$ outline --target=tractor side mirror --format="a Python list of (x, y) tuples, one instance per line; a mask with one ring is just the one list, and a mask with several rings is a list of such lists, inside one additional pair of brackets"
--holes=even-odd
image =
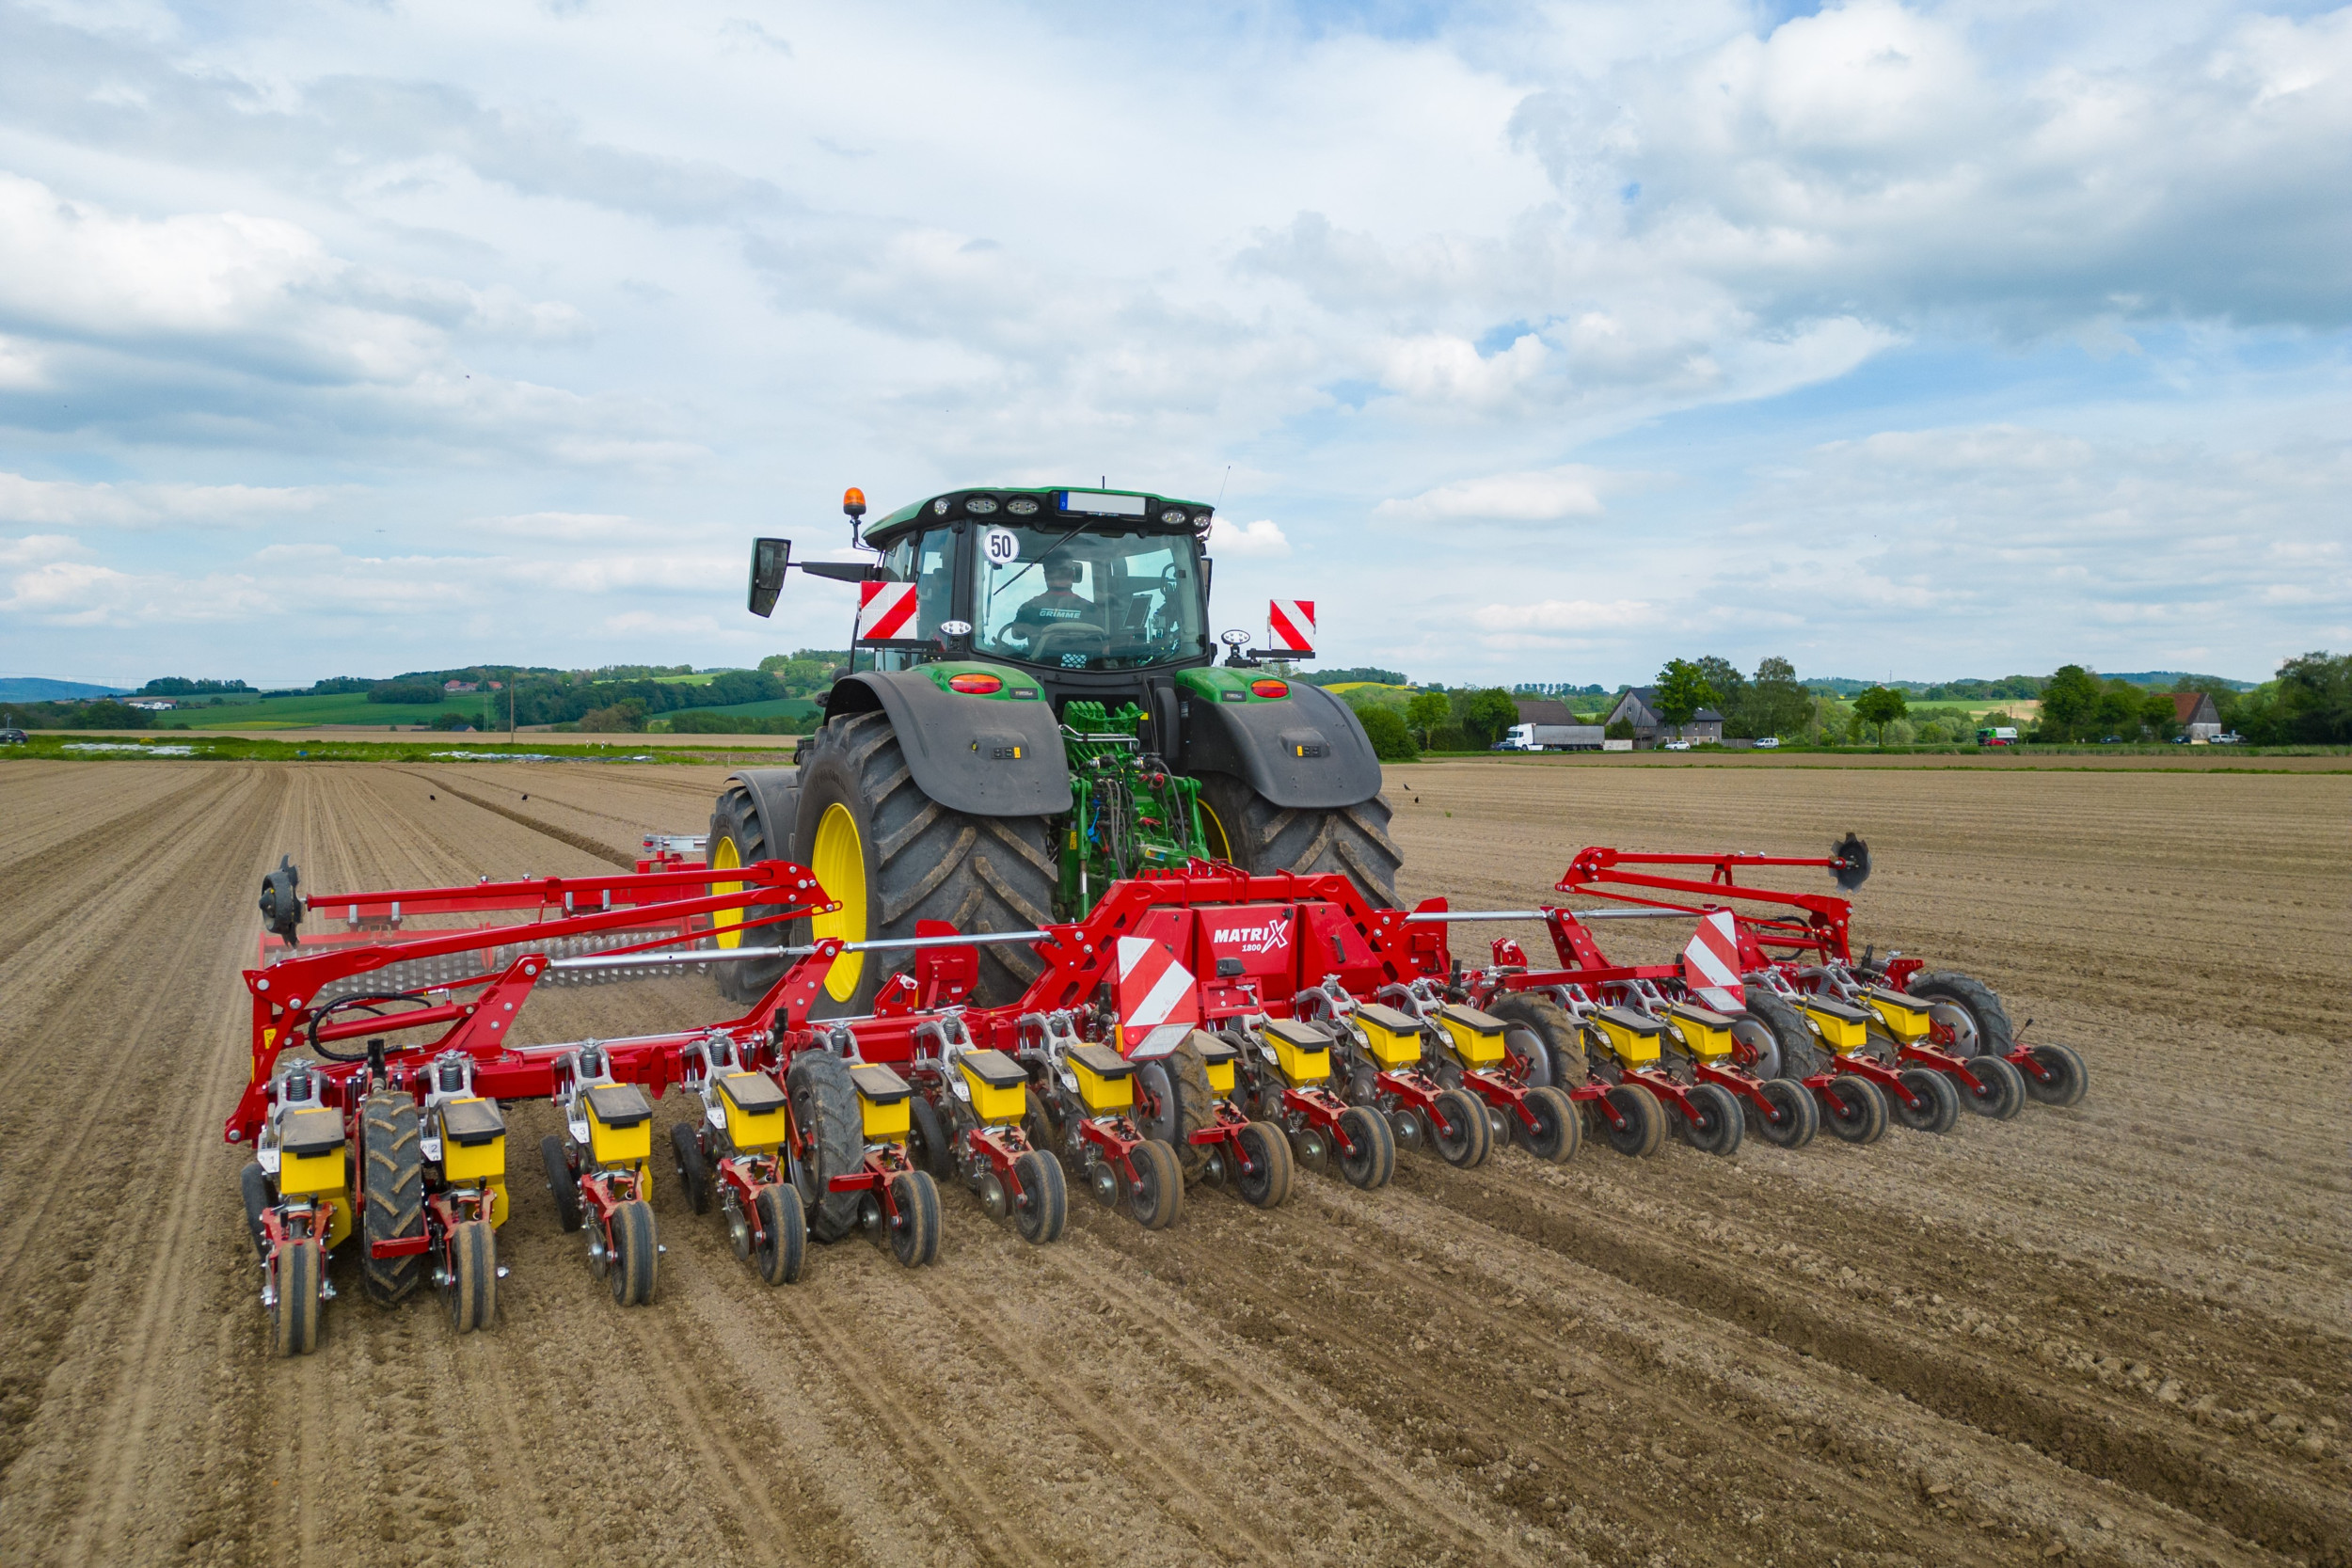
[(777, 600), (789, 562), (791, 543), (785, 538), (755, 538), (752, 560), (748, 606), (751, 612), (764, 618), (771, 616)]

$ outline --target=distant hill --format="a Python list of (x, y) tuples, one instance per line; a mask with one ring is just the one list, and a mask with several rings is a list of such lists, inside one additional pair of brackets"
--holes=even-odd
[(120, 694), (132, 689), (35, 677), (0, 677), (0, 701), (20, 702), (44, 702), (103, 697)]
[(2099, 672), (2106, 678), (2122, 680), (2131, 684), (2153, 688), (2169, 689), (2183, 679), (2223, 685), (2236, 690), (2252, 690), (2261, 683), (2237, 680), (2233, 678), (2174, 671), (2156, 671), (2137, 673)]

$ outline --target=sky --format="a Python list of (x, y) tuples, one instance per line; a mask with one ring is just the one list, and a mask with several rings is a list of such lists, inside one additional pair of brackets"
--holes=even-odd
[(2352, 648), (2352, 9), (2204, 4), (1242, 4), (1181, 7), (538, 3), (0, 4), (0, 673), (132, 685), (165, 673), (278, 685), (477, 663), (729, 665), (847, 641), (854, 590), (795, 574), (772, 622), (743, 610), (749, 540), (787, 534), (800, 554), (850, 558), (840, 492), (858, 484), (881, 513), (950, 486), (1094, 482), (1217, 503), (1216, 624), (1262, 628), (1269, 596), (1315, 601), (1326, 666), (1374, 664), (1444, 682), (1644, 682), (1670, 657), (1789, 657), (1803, 674), (1932, 679), (2088, 666), (2264, 677), (2297, 653)]

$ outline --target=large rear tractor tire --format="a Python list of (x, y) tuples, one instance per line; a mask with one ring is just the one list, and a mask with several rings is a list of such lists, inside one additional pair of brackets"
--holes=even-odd
[(806, 1141), (807, 1152), (794, 1166), (794, 1175), (807, 1216), (809, 1233), (821, 1243), (839, 1240), (858, 1228), (862, 1195), (830, 1191), (831, 1179), (858, 1170), (863, 1159), (863, 1120), (848, 1063), (827, 1052), (813, 1049), (798, 1053), (787, 1072), (786, 1085), (795, 1123)]
[[(865, 712), (832, 721), (813, 738), (801, 774), (799, 820), (792, 839), (802, 859), (840, 910), (807, 921), (807, 935), (854, 942), (915, 935), (918, 920), (944, 920), (964, 934), (1037, 929), (1051, 919), (1059, 873), (1046, 818), (967, 816), (926, 797), (914, 782), (887, 715)], [(814, 1017), (826, 1018), (868, 1014), (875, 993), (888, 973), (912, 967), (913, 954), (847, 954), (835, 961), (816, 999)], [(978, 947), (978, 978), (971, 1006), (999, 1006), (1018, 1000), (1042, 968), (1026, 945), (1009, 942)]]
[[(787, 835), (795, 824), (776, 823), (772, 834), (768, 832), (748, 788), (732, 780), (719, 797), (710, 818), (706, 847), (707, 862), (715, 869), (731, 869), (769, 859), (789, 858)], [(744, 1004), (755, 1001), (785, 973), (784, 958), (730, 960), (711, 966), (722, 996)], [(755, 906), (743, 911), (723, 911), (713, 916), (715, 944), (723, 951), (782, 946), (787, 924), (770, 924), (744, 930), (735, 929), (745, 918), (757, 919), (770, 912)], [(739, 884), (712, 883), (712, 893), (734, 892)]]
[(1392, 810), (1383, 795), (1352, 806), (1327, 809), (1286, 808), (1274, 805), (1238, 778), (1223, 774), (1200, 774), (1200, 803), (1210, 856), (1254, 874), (1287, 871), (1302, 874), (1341, 873), (1348, 876), (1375, 909), (1395, 906), (1395, 876), (1403, 856), (1387, 833)]
[(424, 1235), (422, 1146), (417, 1103), (405, 1094), (381, 1093), (369, 1096), (362, 1105), (360, 1159), (364, 1164), (365, 1195), (358, 1254), (364, 1287), (371, 1300), (383, 1307), (397, 1304), (415, 1291), (424, 1277), (422, 1252), (385, 1258), (373, 1256), (377, 1242), (412, 1239)]
[(1590, 1076), (1586, 1053), (1578, 1028), (1564, 1009), (1549, 997), (1520, 992), (1506, 992), (1495, 997), (1483, 1010), (1505, 1024), (1505, 1052), (1522, 1083), (1530, 1086), (1553, 1086), (1568, 1092), (1584, 1085)]

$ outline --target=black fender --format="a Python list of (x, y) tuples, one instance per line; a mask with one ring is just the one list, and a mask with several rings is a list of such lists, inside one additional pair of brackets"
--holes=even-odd
[(1331, 809), (1359, 804), (1377, 796), (1382, 784), (1382, 768), (1358, 718), (1346, 705), (1320, 688), (1292, 680), (1289, 698), (1273, 702), (1216, 703), (1190, 692), (1184, 698), (1186, 767), (1192, 772), (1221, 772), (1238, 777), (1273, 804), (1285, 808)]
[[(970, 696), (943, 690), (930, 676), (917, 671), (861, 673), (843, 678), (832, 688), (825, 712), (828, 720), (878, 709), (888, 716), (918, 788), (930, 799), (952, 810), (977, 816), (1052, 816), (1071, 812), (1073, 800), (1058, 721), (1048, 701)], [(1005, 669), (1006, 683), (1040, 690), (1036, 678)]]
[(763, 839), (772, 859), (796, 860), (792, 842), (799, 810), (799, 769), (795, 768), (740, 768), (729, 776), (728, 784), (740, 784), (748, 795), (762, 830)]

